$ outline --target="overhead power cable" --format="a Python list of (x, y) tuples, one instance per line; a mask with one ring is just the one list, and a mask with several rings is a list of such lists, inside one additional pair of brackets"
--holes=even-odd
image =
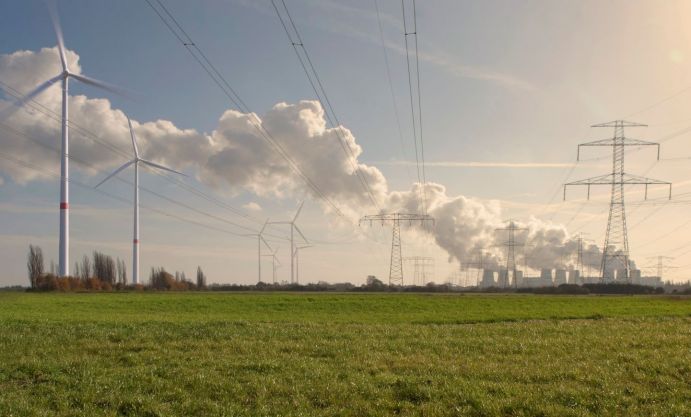
[[(386, 72), (392, 103), (401, 150), (402, 158), (403, 162), (408, 160), (406, 152), (399, 111), (396, 99), (395, 90), (393, 84), (391, 69), (388, 53), (385, 40), (383, 26), (379, 7), (378, 0), (373, 0), (377, 17), (378, 26), (383, 55), (385, 64)], [(405, 164), (405, 167), (409, 180), (411, 179), (409, 164)]]
[(352, 222), (315, 182), (304, 173), (297, 162), (291, 157), (285, 149), (262, 124), (258, 117), (250, 109), (204, 52), (185, 31), (179, 22), (160, 0), (153, 0), (158, 4), (158, 8), (149, 0), (145, 0), (150, 7), (173, 35), (194, 59), (228, 99), (241, 111), (248, 115), (250, 122), (260, 135), (270, 146), (276, 152), (287, 162), (288, 166), (315, 194), (319, 198), (332, 208), (335, 213), (352, 224)]
[[(280, 0), (285, 13), (285, 20), (276, 3), (276, 0), (271, 0), (272, 4), (289, 41), (312, 88), (317, 98), (325, 112), (325, 116), (338, 137), (341, 147), (350, 163), (352, 169), (369, 198), (371, 202), (375, 207), (380, 207), (365, 174), (357, 167), (357, 157), (349, 144), (343, 135), (340, 121), (329, 98), (322, 82), (301, 36), (284, 0)], [(289, 25), (292, 29), (292, 34), (289, 28)]]
[[(406, 55), (406, 63), (407, 69), (412, 126), (418, 178), (418, 181), (421, 185), (421, 193), (423, 212), (427, 214), (426, 180), (423, 133), (421, 96), (419, 64), (418, 41), (416, 10), (416, 1), (412, 0), (413, 18), (413, 25), (411, 33), (408, 31), (408, 27), (405, 3), (408, 0), (401, 0), (401, 4), (403, 20), (403, 27)], [(412, 75), (409, 40), (408, 36), (414, 36), (415, 67), (417, 92), (417, 106), (418, 114), (416, 123), (415, 106), (415, 90)]]

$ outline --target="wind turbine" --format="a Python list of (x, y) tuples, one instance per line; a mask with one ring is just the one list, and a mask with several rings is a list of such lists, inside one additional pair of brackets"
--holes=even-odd
[[(81, 74), (70, 72), (66, 58), (63, 36), (57, 12), (53, 4), (48, 3), (50, 13), (58, 43), (57, 45), (63, 72), (44, 82), (27, 94), (14, 102), (14, 109), (18, 109), (28, 102), (32, 100), (55, 83), (61, 80), (62, 90), (62, 111), (61, 166), (60, 195), (60, 221), (59, 244), (59, 276), (69, 276), (69, 157), (68, 86), (70, 77), (85, 84), (93, 86), (122, 95), (122, 90), (100, 81)], [(5, 119), (15, 110), (6, 110), (0, 117)]]
[(109, 179), (116, 175), (131, 165), (134, 165), (134, 205), (133, 246), (133, 264), (132, 268), (133, 282), (135, 285), (139, 283), (139, 197), (139, 162), (149, 166), (181, 175), (185, 176), (185, 174), (147, 160), (140, 158), (136, 138), (130, 119), (128, 117), (128, 122), (134, 153), (134, 159), (127, 162), (95, 186), (98, 187)]
[(272, 258), (272, 266), (273, 272), (272, 281), (274, 285), (276, 282), (276, 272), (277, 268), (281, 266), (281, 264), (277, 257), (277, 253), (279, 248), (277, 248), (270, 254), (266, 254), (261, 256), (271, 256)]
[(299, 283), (299, 250), (313, 247), (313, 245), (309, 244), (309, 242), (305, 243), (307, 244), (301, 245), (296, 245), (295, 250), (295, 254), (294, 254), (296, 262), (296, 282)]
[(294, 233), (296, 230), (306, 244), (308, 241), (304, 235), (295, 223), (301, 211), (305, 201), (302, 201), (299, 206), (295, 215), (291, 221), (273, 222), (268, 223), (271, 224), (286, 224), (290, 225), (290, 242), (291, 248), (290, 252), (291, 256), (291, 283), (295, 283), (295, 258), (296, 252), (294, 240)]
[(248, 234), (242, 236), (253, 237), (257, 237), (258, 261), (258, 283), (261, 282), (261, 257), (263, 256), (261, 252), (262, 242), (269, 250), (273, 249), (263, 237), (263, 233), (265, 229), (269, 223), (268, 217), (260, 231), (256, 234)]

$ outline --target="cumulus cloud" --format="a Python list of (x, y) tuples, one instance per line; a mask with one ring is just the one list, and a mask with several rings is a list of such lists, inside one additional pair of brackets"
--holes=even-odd
[(258, 203), (254, 202), (251, 202), (244, 204), (242, 207), (247, 210), (255, 212), (258, 212), (262, 210), (262, 208)]
[[(258, 195), (282, 197), (315, 192), (313, 188), (307, 186), (295, 167), (313, 182), (314, 186), (327, 197), (341, 203), (345, 208), (366, 206), (370, 200), (369, 194), (359, 181), (361, 176), (369, 185), (376, 200), (382, 200), (387, 192), (386, 179), (378, 169), (358, 162), (362, 149), (346, 127), (327, 128), (321, 105), (316, 101), (305, 100), (293, 104), (279, 103), (262, 116), (227, 109), (220, 117), (216, 129), (208, 134), (181, 128), (166, 120), (132, 122), (144, 157), (178, 168), (194, 172), (198, 180), (220, 190), (232, 192), (249, 191)], [(24, 156), (54, 172), (59, 167), (59, 158), (39, 146), (59, 148), (60, 125), (55, 119), (61, 110), (61, 97), (59, 87), (54, 85), (36, 99), (55, 115), (51, 118), (30, 109), (15, 112), (6, 122), (35, 140), (2, 131), (3, 149)], [(122, 111), (112, 108), (108, 99), (95, 99), (78, 95), (69, 97), (70, 120), (97, 136), (99, 142), (107, 142), (130, 153), (126, 117)], [(57, 48), (45, 48), (37, 52), (22, 51), (0, 56), (0, 79), (23, 94), (60, 72)], [(70, 139), (70, 153), (75, 159), (87, 161), (100, 169), (110, 169), (123, 162), (125, 156), (109, 152), (80, 129), (72, 129)], [(46, 175), (27, 168), (3, 163), (1, 170), (18, 182), (23, 183)], [(278, 153), (262, 131), (269, 132), (270, 138), (293, 160), (292, 165)], [(68, 50), (68, 60), (74, 72), (80, 72), (77, 53)], [(77, 165), (93, 176), (94, 171)], [(345, 153), (343, 146), (351, 150)]]

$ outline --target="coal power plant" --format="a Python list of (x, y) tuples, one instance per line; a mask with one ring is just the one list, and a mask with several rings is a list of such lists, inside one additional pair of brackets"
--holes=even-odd
[[(580, 270), (554, 269), (544, 268), (539, 271), (539, 275), (525, 275), (523, 271), (517, 269), (514, 275), (509, 273), (504, 267), (497, 270), (487, 268), (481, 270), (481, 278), (476, 285), (481, 288), (531, 288), (554, 287), (565, 284), (577, 285), (602, 283), (600, 276), (587, 276), (582, 274)], [(619, 270), (607, 280), (607, 283), (618, 284), (630, 284), (654, 287), (659, 287), (663, 285), (663, 276), (643, 276), (639, 269), (629, 270), (628, 278), (624, 271)]]

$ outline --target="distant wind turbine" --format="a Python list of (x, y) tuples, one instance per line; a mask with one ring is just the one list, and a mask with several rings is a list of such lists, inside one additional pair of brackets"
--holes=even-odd
[(295, 250), (295, 254), (294, 254), (296, 262), (295, 261), (296, 269), (296, 282), (299, 282), (299, 252), (300, 250), (310, 248), (314, 246), (308, 243), (307, 244), (301, 245), (296, 245)]
[(276, 248), (272, 253), (263, 255), (261, 256), (268, 256), (272, 257), (272, 281), (274, 285), (276, 282), (276, 274), (277, 268), (281, 266), (281, 264), (277, 257), (277, 253), (279, 248)]
[(273, 222), (268, 223), (271, 224), (285, 224), (290, 225), (290, 241), (291, 249), (290, 247), (291, 263), (291, 283), (295, 283), (295, 274), (296, 248), (294, 240), (294, 233), (296, 230), (302, 238), (305, 243), (309, 243), (307, 239), (295, 223), (301, 211), (304, 204), (304, 201), (300, 203), (300, 204), (295, 215), (291, 221)]
[(70, 72), (66, 58), (63, 36), (56, 8), (52, 2), (47, 2), (58, 43), (58, 49), (62, 68), (62, 72), (54, 77), (44, 82), (27, 94), (14, 102), (15, 107), (0, 114), (0, 118), (6, 118), (16, 110), (36, 97), (58, 81), (62, 81), (62, 129), (61, 152), (60, 209), (59, 254), (59, 268), (58, 272), (60, 276), (69, 276), (69, 270), (69, 154), (68, 91), (68, 80), (72, 78), (89, 85), (122, 95), (123, 91), (110, 85), (87, 76)]
[(242, 236), (251, 237), (257, 237), (258, 261), (258, 278), (257, 283), (261, 282), (261, 259), (263, 255), (261, 250), (262, 246), (262, 242), (269, 250), (273, 249), (263, 237), (263, 233), (265, 229), (269, 223), (268, 217), (260, 231), (256, 234), (247, 234)]
[(128, 122), (134, 153), (134, 159), (126, 163), (112, 173), (98, 184), (95, 186), (98, 187), (109, 179), (116, 175), (131, 165), (134, 165), (134, 211), (133, 242), (133, 265), (132, 269), (133, 281), (135, 285), (139, 283), (139, 246), (140, 242), (139, 237), (139, 162), (162, 170), (185, 176), (185, 174), (172, 169), (141, 158), (140, 159), (136, 138), (130, 119), (128, 117)]

